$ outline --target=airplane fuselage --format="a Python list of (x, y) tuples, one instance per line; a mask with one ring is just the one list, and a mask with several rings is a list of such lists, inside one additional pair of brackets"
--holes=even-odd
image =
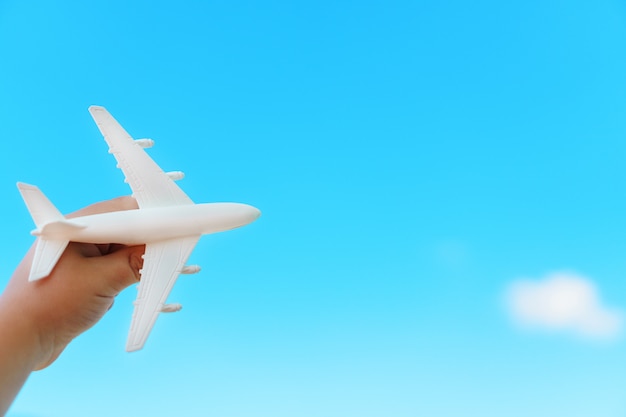
[(50, 239), (100, 244), (117, 243), (128, 245), (135, 245), (168, 240), (189, 236), (196, 236), (230, 230), (250, 223), (259, 217), (260, 211), (254, 207), (245, 204), (233, 203), (206, 203), (202, 204), (183, 205), (112, 212), (68, 219), (62, 223), (46, 225), (33, 231), (34, 235)]

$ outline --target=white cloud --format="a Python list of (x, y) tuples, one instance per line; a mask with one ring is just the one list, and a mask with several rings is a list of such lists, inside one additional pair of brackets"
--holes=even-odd
[(586, 338), (597, 339), (607, 339), (615, 336), (621, 331), (623, 320), (621, 311), (606, 308), (602, 304), (595, 286), (589, 279), (574, 273), (566, 272), (549, 274), (539, 281), (523, 279), (513, 282), (507, 292), (507, 307), (514, 320), (524, 326), (549, 330), (565, 330)]

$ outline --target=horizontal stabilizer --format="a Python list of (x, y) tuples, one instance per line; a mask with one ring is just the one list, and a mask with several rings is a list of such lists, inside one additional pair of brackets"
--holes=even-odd
[(48, 277), (70, 241), (54, 240), (50, 240), (43, 238), (38, 238), (34, 258), (31, 266), (31, 270), (29, 276), (29, 281), (33, 281)]
[(63, 220), (54, 221), (46, 224), (41, 228), (33, 232), (33, 234), (38, 235), (53, 235), (58, 237), (63, 235), (64, 233), (68, 234), (68, 239), (71, 232), (72, 232), (86, 228), (86, 226), (77, 223), (73, 221)]

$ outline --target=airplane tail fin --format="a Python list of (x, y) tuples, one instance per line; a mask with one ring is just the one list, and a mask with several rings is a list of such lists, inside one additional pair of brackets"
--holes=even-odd
[(41, 191), (38, 187), (23, 183), (17, 183), (18, 188), (27, 207), (36, 225), (37, 229), (40, 229), (47, 224), (55, 221), (64, 220), (66, 219), (59, 211)]
[(29, 281), (34, 281), (45, 277), (49, 275), (68, 244), (70, 240), (60, 239), (51, 239), (41, 236), (41, 231), (49, 225), (53, 228), (67, 224), (65, 218), (43, 193), (39, 189), (38, 187), (18, 182), (17, 186), (37, 228), (32, 234), (39, 235), (29, 277)]

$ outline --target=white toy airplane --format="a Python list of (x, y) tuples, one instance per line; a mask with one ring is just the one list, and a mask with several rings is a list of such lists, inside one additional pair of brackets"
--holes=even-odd
[(218, 203), (196, 204), (173, 182), (183, 176), (182, 172), (164, 173), (142, 148), (151, 147), (154, 142), (149, 139), (134, 140), (103, 107), (91, 106), (89, 110), (109, 146), (109, 153), (113, 154), (122, 170), (140, 209), (85, 216), (67, 220), (43, 194), (37, 187), (18, 182), (18, 187), (36, 225), (32, 234), (38, 237), (37, 244), (29, 278), (30, 282), (41, 279), (49, 275), (70, 241), (99, 244), (114, 243), (129, 245), (146, 244), (140, 283), (126, 348), (130, 352), (142, 348), (160, 312), (180, 311), (180, 304), (164, 304), (179, 274), (199, 272), (199, 266), (184, 266), (201, 235), (228, 230), (248, 224), (260, 217), (260, 210), (248, 205), (235, 203)]

